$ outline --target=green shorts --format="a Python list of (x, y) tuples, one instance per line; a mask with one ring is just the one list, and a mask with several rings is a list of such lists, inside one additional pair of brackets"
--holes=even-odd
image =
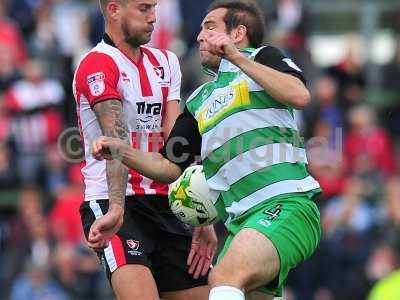
[(229, 248), (232, 241), (236, 234), (243, 228), (251, 228), (255, 229), (266, 236), (274, 245), (280, 257), (280, 270), (277, 278), (263, 287), (256, 290), (258, 291), (280, 297), (282, 293), (289, 271), (298, 264), (311, 256), (318, 245), (321, 237), (320, 214), (316, 204), (306, 196), (298, 196), (288, 198), (271, 200), (262, 203), (256, 206), (241, 216), (231, 221), (228, 227), (228, 235), (223, 248), (218, 258), (219, 261), (225, 254)]

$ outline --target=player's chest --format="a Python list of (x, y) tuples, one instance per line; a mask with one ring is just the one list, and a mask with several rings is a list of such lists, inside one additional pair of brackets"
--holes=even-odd
[(202, 98), (195, 113), (196, 118), (198, 122), (200, 133), (206, 132), (209, 128), (213, 127), (226, 118), (236, 113), (247, 109), (248, 106), (251, 105), (251, 101), (249, 93), (248, 82), (245, 80), (234, 80), (228, 83), (220, 85), (210, 90), (204, 90), (201, 96)]
[(156, 65), (144, 60), (135, 65), (124, 63), (119, 66), (120, 72), (120, 78), (118, 87), (123, 103), (124, 110), (127, 116), (128, 122), (132, 131), (156, 131), (160, 129), (163, 108), (168, 96), (170, 85), (170, 76), (169, 67), (164, 65)]

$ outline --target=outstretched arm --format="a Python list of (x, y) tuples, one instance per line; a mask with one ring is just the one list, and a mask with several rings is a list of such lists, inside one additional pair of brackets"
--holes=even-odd
[(145, 177), (164, 183), (170, 183), (176, 180), (181, 175), (181, 170), (178, 165), (177, 165), (165, 158), (159, 153), (145, 152), (131, 147), (122, 142), (120, 139), (103, 136), (94, 141), (92, 149), (93, 156), (97, 159), (107, 159), (107, 162), (120, 160), (125, 165), (129, 168), (134, 169)]
[(196, 156), (200, 154), (201, 142), (201, 137), (197, 127), (197, 123), (193, 116), (186, 110), (177, 119), (166, 143), (160, 153), (150, 153), (131, 148), (119, 139), (104, 136), (99, 138), (93, 143), (92, 154), (96, 159), (119, 160), (128, 167), (134, 169), (143, 175), (154, 180), (165, 183), (170, 183), (176, 180), (182, 172), (187, 167), (194, 161)]

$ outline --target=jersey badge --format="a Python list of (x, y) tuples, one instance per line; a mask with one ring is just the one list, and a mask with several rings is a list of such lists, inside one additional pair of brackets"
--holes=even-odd
[(164, 67), (160, 66), (156, 66), (158, 67), (154, 67), (154, 70), (157, 76), (163, 80), (164, 80), (165, 76), (165, 74)]
[(134, 250), (138, 250), (140, 244), (139, 241), (130, 239), (131, 240), (126, 240), (127, 244), (128, 245), (130, 249)]
[(99, 72), (91, 74), (87, 78), (87, 82), (89, 86), (92, 96), (99, 96), (104, 93), (105, 89), (105, 77), (104, 73), (100, 72)]

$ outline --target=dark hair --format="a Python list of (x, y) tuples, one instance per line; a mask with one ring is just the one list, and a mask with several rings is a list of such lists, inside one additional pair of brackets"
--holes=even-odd
[(224, 21), (226, 25), (228, 33), (233, 29), (240, 25), (246, 26), (247, 30), (247, 35), (249, 40), (250, 46), (258, 48), (262, 43), (264, 39), (265, 32), (265, 28), (264, 15), (262, 11), (254, 1), (236, 0), (216, 0), (208, 7), (207, 13), (208, 13), (216, 9), (223, 8), (227, 9), (227, 13), (224, 17)]

